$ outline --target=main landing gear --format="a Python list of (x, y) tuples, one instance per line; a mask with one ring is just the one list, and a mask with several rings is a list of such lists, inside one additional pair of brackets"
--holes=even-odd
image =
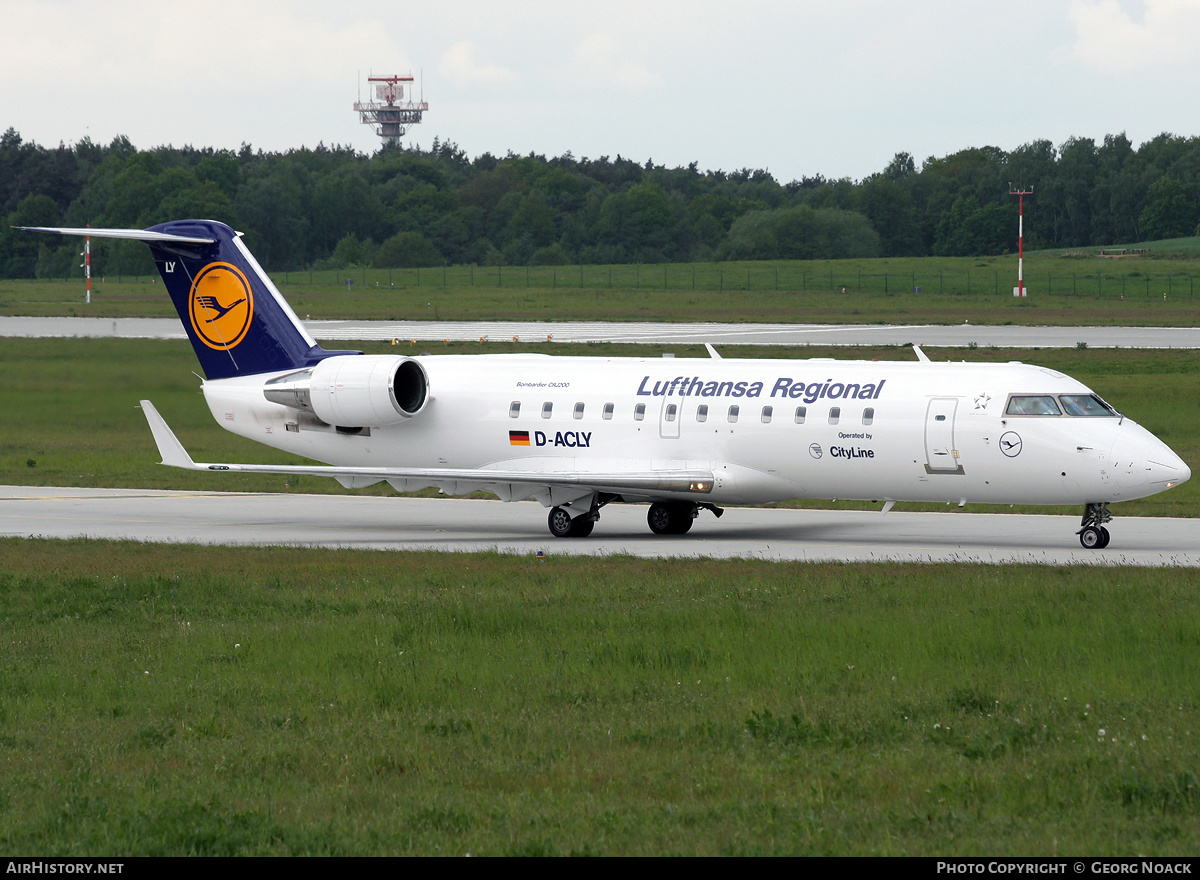
[(651, 505), (648, 512), (647, 519), (649, 527), (655, 534), (664, 535), (681, 535), (688, 532), (699, 512), (699, 505), (688, 502), (658, 502)]
[[(649, 527), (657, 535), (681, 535), (688, 532), (701, 509), (708, 509), (719, 518), (725, 511), (710, 503), (683, 502), (658, 502), (651, 505), (647, 517)], [(596, 501), (588, 512), (573, 516), (568, 507), (558, 506), (553, 508), (548, 515), (548, 526), (551, 533), (557, 538), (584, 538), (591, 534), (599, 517), (599, 507), (618, 497), (610, 496)]]
[(647, 517), (649, 527), (657, 535), (681, 535), (688, 532), (701, 509), (708, 509), (719, 519), (725, 511), (712, 503), (672, 502), (658, 502), (651, 505)]
[(1108, 502), (1090, 503), (1086, 505), (1081, 524), (1081, 529), (1077, 532), (1082, 546), (1087, 549), (1103, 549), (1108, 546), (1110, 539), (1109, 530), (1102, 525), (1112, 520), (1112, 516), (1108, 509)]
[(598, 512), (592, 512), (581, 514), (573, 518), (566, 508), (559, 506), (552, 509), (549, 514), (548, 519), (549, 530), (557, 538), (583, 538), (589, 536), (593, 530), (598, 516)]

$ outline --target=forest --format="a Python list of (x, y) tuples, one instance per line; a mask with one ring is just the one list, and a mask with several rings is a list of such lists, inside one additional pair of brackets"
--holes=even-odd
[[(79, 245), (16, 232), (14, 226), (144, 227), (179, 218), (218, 219), (238, 229), (265, 268), (276, 271), (310, 268), (614, 264), (742, 260), (994, 255), (1016, 250), (1017, 200), (1013, 187), (1035, 191), (1025, 201), (1026, 249), (1097, 247), (1197, 234), (1200, 217), (1200, 139), (1164, 133), (1136, 148), (1124, 133), (1102, 139), (1072, 138), (1058, 146), (1040, 139), (1009, 152), (987, 145), (920, 162), (900, 151), (885, 168), (859, 181), (815, 176), (780, 184), (767, 170), (700, 170), (695, 163), (675, 169), (627, 158), (483, 154), (472, 159), (454, 143), (435, 139), (429, 149), (393, 146), (369, 155), (336, 145), (266, 153), (245, 143), (238, 151), (166, 146), (142, 150), (120, 136), (104, 147), (87, 139), (51, 148), (29, 143), (10, 127), (0, 139), (0, 278), (61, 278), (77, 272)], [(134, 242), (93, 241), (93, 273), (151, 274), (147, 250)]]

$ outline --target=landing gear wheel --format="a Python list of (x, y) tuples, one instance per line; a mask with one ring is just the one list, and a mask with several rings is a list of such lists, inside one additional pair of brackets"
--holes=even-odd
[(655, 534), (666, 535), (682, 535), (689, 531), (695, 518), (696, 505), (686, 502), (659, 502), (651, 505), (647, 517), (649, 527)]
[(573, 518), (568, 510), (562, 507), (555, 507), (550, 512), (548, 518), (548, 526), (551, 533), (557, 538), (581, 538), (589, 536), (594, 529), (595, 521), (589, 514), (583, 514)]
[(555, 507), (550, 512), (548, 518), (548, 526), (550, 531), (555, 537), (564, 538), (571, 536), (573, 520), (569, 512), (565, 509), (561, 507)]
[(1108, 502), (1090, 503), (1086, 505), (1078, 534), (1082, 547), (1089, 549), (1103, 549), (1107, 547), (1111, 536), (1104, 524), (1112, 520), (1112, 515), (1108, 512)]

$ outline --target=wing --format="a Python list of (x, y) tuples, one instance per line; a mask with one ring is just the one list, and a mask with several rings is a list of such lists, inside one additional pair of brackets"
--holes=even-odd
[(491, 492), (507, 502), (534, 497), (546, 506), (561, 504), (599, 492), (647, 498), (682, 498), (711, 493), (714, 483), (713, 471), (701, 469), (649, 470), (643, 472), (531, 471), (480, 469), (359, 467), (323, 465), (293, 466), (195, 462), (150, 401), (144, 399), (141, 403), (164, 465), (190, 470), (334, 477), (346, 487), (361, 487), (385, 480), (404, 492), (434, 486), (453, 496), (479, 490)]

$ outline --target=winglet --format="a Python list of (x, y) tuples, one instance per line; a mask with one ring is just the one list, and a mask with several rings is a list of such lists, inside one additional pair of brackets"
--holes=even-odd
[(714, 347), (710, 343), (705, 343), (705, 347), (711, 358), (716, 359), (721, 359), (721, 357)]
[(162, 459), (161, 463), (165, 465), (189, 469), (199, 469), (152, 403), (148, 400), (141, 400), (140, 404), (144, 412)]
[(913, 344), (912, 347), (916, 355), (920, 361), (926, 363), (930, 362), (930, 360), (921, 349), (919, 344)]

